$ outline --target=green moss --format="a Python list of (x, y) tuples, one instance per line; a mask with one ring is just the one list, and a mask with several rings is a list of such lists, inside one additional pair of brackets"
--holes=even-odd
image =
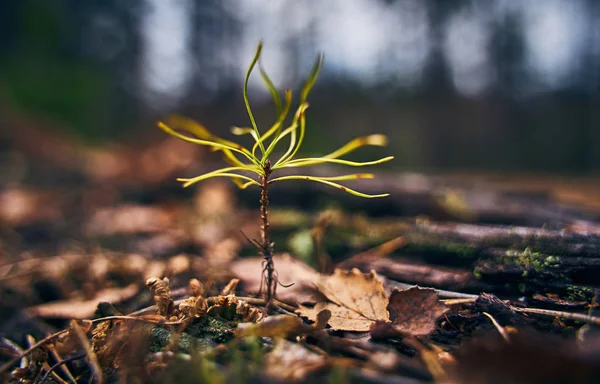
[(297, 228), (311, 225), (312, 220), (313, 216), (304, 212), (296, 209), (286, 208), (278, 208), (270, 211), (270, 219), (271, 225), (276, 227), (283, 228)]
[(527, 288), (527, 284), (523, 283), (519, 283), (518, 286), (519, 292), (523, 293), (524, 294), (526, 293), (528, 289)]
[(408, 245), (402, 249), (408, 253), (430, 254), (443, 255), (447, 254), (455, 256), (465, 259), (472, 259), (478, 256), (477, 248), (468, 243), (463, 243), (454, 241), (437, 239), (433, 240), (429, 239), (427, 235), (423, 234), (409, 234), (407, 238)]
[(288, 239), (287, 244), (288, 248), (292, 251), (292, 253), (300, 258), (308, 264), (314, 264), (312, 259), (314, 254), (314, 244), (310, 229), (302, 229), (292, 234)]
[(230, 322), (208, 316), (206, 316), (197, 320), (186, 329), (186, 332), (189, 333), (195, 337), (209, 339), (219, 343), (229, 342), (233, 337), (233, 333), (238, 324), (234, 322)]
[(233, 383), (262, 382), (259, 378), (264, 369), (265, 355), (266, 351), (260, 338), (251, 337), (236, 339), (221, 345), (225, 348), (207, 350), (201, 353), (191, 353), (187, 359), (175, 359), (170, 361), (166, 369), (151, 377), (150, 383), (173, 384), (212, 383), (216, 384)]
[(467, 244), (464, 244), (452, 242), (449, 242), (440, 244), (440, 249), (449, 253), (452, 253), (460, 257), (469, 258), (475, 256), (475, 250)]
[(594, 295), (594, 291), (592, 288), (579, 286), (568, 286), (567, 289), (567, 298), (572, 301), (591, 301)]
[[(234, 323), (225, 321), (207, 316), (196, 320), (181, 333), (177, 345), (177, 350), (189, 353), (196, 351), (205, 351), (221, 343), (229, 341), (233, 338), (233, 331), (236, 326)], [(150, 348), (151, 352), (157, 352), (162, 350), (168, 346), (172, 342), (172, 338), (177, 335), (172, 328), (157, 326), (152, 329), (150, 335)]]
[(560, 266), (560, 260), (558, 257), (544, 254), (539, 252), (533, 252), (530, 248), (526, 248), (524, 251), (508, 250), (506, 252), (506, 257), (502, 257), (497, 261), (504, 263), (513, 263), (523, 268), (524, 272), (523, 277), (526, 277), (531, 269), (537, 272), (541, 272), (556, 268)]

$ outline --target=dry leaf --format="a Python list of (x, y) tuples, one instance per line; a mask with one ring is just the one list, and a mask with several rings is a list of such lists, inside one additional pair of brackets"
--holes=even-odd
[(206, 313), (208, 309), (208, 305), (207, 301), (204, 297), (200, 296), (193, 296), (187, 299), (186, 299), (180, 303), (178, 307), (180, 311), (184, 318), (198, 317), (202, 317)]
[(359, 331), (368, 331), (373, 321), (389, 321), (389, 315), (387, 309), (388, 300), (382, 282), (374, 271), (368, 274), (363, 274), (357, 268), (347, 272), (336, 268), (333, 276), (321, 277), (317, 283), (318, 289), (332, 302), (320, 302), (312, 308), (301, 306), (298, 311), (301, 315), (315, 321), (319, 312), (326, 309), (331, 312), (331, 317), (328, 322), (331, 327), (336, 330)]
[(331, 311), (325, 309), (317, 313), (315, 323), (312, 325), (318, 330), (324, 330), (326, 327), (330, 318), (331, 318)]
[(249, 336), (264, 337), (278, 337), (283, 338), (301, 334), (307, 331), (312, 332), (314, 328), (303, 324), (301, 319), (295, 316), (287, 315), (277, 315), (267, 317), (264, 321), (257, 323), (239, 323), (235, 333), (237, 337), (245, 337)]
[(164, 231), (173, 227), (173, 212), (168, 209), (155, 206), (148, 206), (127, 204), (115, 207), (99, 209), (95, 212), (86, 224), (86, 231), (88, 235), (95, 236), (107, 236), (121, 234), (152, 233)]
[(191, 292), (192, 297), (193, 296), (203, 296), (205, 292), (204, 286), (198, 279), (192, 278), (194, 279), (190, 279), (188, 284)]
[(365, 317), (361, 314), (350, 309), (330, 302), (321, 302), (316, 304), (313, 308), (302, 306), (301, 305), (297, 311), (297, 313), (314, 321), (317, 321), (317, 315), (321, 312), (327, 310), (331, 312), (331, 317), (328, 322), (332, 329), (336, 330), (359, 331), (363, 331), (368, 330), (373, 320)]
[(319, 371), (329, 366), (328, 358), (317, 354), (309, 350), (305, 347), (299, 344), (290, 342), (284, 339), (279, 339), (275, 347), (271, 352), (267, 354), (265, 363), (266, 373), (277, 380), (286, 381), (295, 381), (304, 380), (309, 375)]
[(77, 165), (90, 177), (96, 182), (105, 184), (132, 185), (136, 186), (159, 183), (178, 173), (199, 159), (201, 154), (197, 146), (186, 145), (183, 141), (169, 138), (144, 149), (140, 149), (132, 146), (119, 145), (97, 148), (87, 148), (83, 151), (84, 157)]
[(371, 339), (377, 341), (384, 341), (388, 339), (399, 338), (406, 336), (407, 334), (395, 328), (391, 322), (377, 321), (371, 324), (369, 332)]
[(169, 278), (160, 279), (156, 277), (151, 277), (146, 280), (146, 286), (155, 294), (154, 299), (158, 308), (158, 313), (163, 316), (168, 317), (171, 313), (173, 309), (174, 303), (171, 295), (171, 291), (169, 285)]
[(428, 335), (436, 329), (436, 320), (449, 310), (446, 306), (440, 303), (438, 296), (434, 289), (415, 287), (403, 290), (394, 290), (391, 295), (387, 307), (391, 321), (395, 328), (402, 332), (406, 332), (414, 336), (421, 336)]
[(54, 223), (60, 221), (63, 216), (61, 209), (61, 204), (56, 195), (50, 192), (29, 190), (27, 189), (8, 189), (0, 192), (0, 221), (8, 224), (14, 226), (28, 225), (36, 223)]
[(238, 298), (234, 295), (230, 295), (226, 296), (219, 296), (215, 301), (213, 305), (208, 309), (207, 314), (212, 317), (220, 317), (227, 320), (233, 320), (236, 314), (238, 303)]
[[(277, 286), (277, 299), (289, 303), (313, 303), (317, 302), (319, 298), (314, 291), (314, 283), (319, 279), (319, 275), (315, 270), (288, 254), (278, 254), (273, 257), (275, 266), (278, 273), (278, 280), (283, 284), (288, 285), (294, 283), (289, 287)], [(262, 258), (246, 258), (235, 262), (230, 266), (233, 272), (244, 284), (243, 289), (249, 293), (258, 294), (262, 280)]]
[(236, 315), (240, 318), (242, 322), (258, 322), (262, 320), (264, 316), (264, 312), (260, 309), (252, 306), (243, 300), (239, 300), (236, 310)]
[(235, 295), (235, 291), (239, 283), (239, 279), (235, 278), (231, 279), (229, 283), (224, 287), (220, 294), (220, 295), (224, 296), (231, 295)]
[(194, 198), (194, 209), (196, 214), (201, 217), (213, 216), (217, 216), (221, 215), (226, 216), (230, 215), (234, 212), (236, 203), (232, 188), (230, 184), (222, 181), (213, 179), (203, 184), (202, 187), (197, 189)]
[(96, 296), (92, 299), (83, 301), (77, 298), (66, 300), (47, 303), (28, 308), (27, 313), (33, 316), (52, 318), (87, 319), (93, 316), (99, 303), (102, 302), (108, 302), (115, 303), (129, 299), (138, 294), (139, 288), (137, 284), (133, 284), (122, 288), (108, 288), (97, 292)]
[(118, 364), (117, 361), (121, 358), (119, 353), (123, 344), (128, 342), (129, 334), (127, 325), (125, 322), (117, 320), (118, 321), (105, 321), (98, 324), (92, 332), (92, 349), (103, 366), (114, 368)]

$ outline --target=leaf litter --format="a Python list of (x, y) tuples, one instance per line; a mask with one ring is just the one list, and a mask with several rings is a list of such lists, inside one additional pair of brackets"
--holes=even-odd
[[(570, 279), (564, 291), (549, 283), (548, 272), (574, 264), (572, 258), (552, 259), (529, 252), (525, 263), (517, 264), (522, 296), (531, 301), (518, 300), (513, 286), (502, 278), (512, 270), (496, 268), (494, 278), (474, 278), (468, 257), (488, 256), (507, 262), (506, 243), (543, 245), (548, 233), (498, 228), (486, 233), (483, 226), (454, 226), (442, 223), (378, 220), (343, 212), (313, 239), (315, 253), (327, 255), (325, 262), (310, 260), (322, 273), (288, 253), (274, 256), (282, 285), (277, 290), (277, 300), (267, 304), (259, 295), (261, 258), (240, 256), (248, 250), (238, 229), (251, 233), (258, 223), (223, 183), (206, 184), (192, 196), (172, 198), (153, 188), (202, 156), (181, 146), (180, 159), (167, 156), (175, 142), (168, 141), (155, 148), (169, 163), (158, 173), (149, 171), (160, 164), (150, 158), (150, 151), (131, 151), (124, 157), (119, 150), (98, 151), (85, 162), (72, 161), (68, 172), (78, 172), (102, 193), (52, 186), (37, 189), (18, 185), (2, 191), (0, 202), (1, 234), (0, 299), (0, 380), (28, 383), (79, 382), (109, 382), (262, 381), (361, 380), (369, 382), (592, 382), (600, 373), (595, 301), (590, 301), (593, 290), (575, 289)], [(576, 251), (596, 244), (595, 234), (578, 235), (579, 221), (551, 246), (571, 257), (584, 257)], [(274, 230), (287, 233), (310, 229), (310, 221), (285, 222), (294, 212), (278, 215), (274, 207)], [(571, 319), (562, 310), (584, 309)], [(576, 268), (576, 278), (589, 280), (589, 275)], [(432, 242), (446, 248), (431, 255)], [(105, 160), (124, 165), (111, 171)], [(134, 169), (142, 163), (145, 170), (134, 176)], [(133, 193), (145, 195), (140, 199), (123, 197)], [(529, 302), (549, 309), (534, 311)], [(455, 266), (444, 262), (441, 256), (457, 261)], [(133, 177), (145, 191), (135, 190)], [(337, 266), (332, 273), (325, 272), (330, 265)], [(453, 293), (442, 289), (467, 290)]]
[(367, 274), (361, 273), (357, 268), (347, 272), (336, 268), (332, 276), (322, 276), (316, 283), (316, 287), (329, 301), (320, 301), (312, 308), (300, 306), (298, 312), (302, 315), (314, 321), (321, 310), (328, 310), (332, 313), (329, 323), (332, 329), (347, 331), (369, 331), (373, 326), (384, 327), (387, 323), (397, 332), (409, 334), (415, 336), (427, 336), (436, 330), (436, 321), (450, 309), (440, 303), (435, 290), (413, 287), (402, 290), (394, 289), (389, 297), (386, 293), (382, 282), (374, 271)]

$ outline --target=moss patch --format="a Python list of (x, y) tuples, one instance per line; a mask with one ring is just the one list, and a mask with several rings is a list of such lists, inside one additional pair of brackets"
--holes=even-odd
[[(222, 343), (230, 341), (233, 337), (233, 332), (237, 325), (233, 322), (230, 322), (207, 316), (205, 316), (196, 320), (186, 328), (184, 332), (180, 334), (176, 349), (188, 353), (195, 351), (203, 351)], [(150, 351), (155, 352), (163, 350), (170, 344), (177, 335), (174, 329), (165, 327), (158, 326), (153, 328), (150, 334)]]

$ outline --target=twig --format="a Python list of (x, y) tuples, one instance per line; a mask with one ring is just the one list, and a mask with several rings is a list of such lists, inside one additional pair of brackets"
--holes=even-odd
[[(264, 298), (247, 297), (243, 297), (237, 296), (237, 299), (247, 302), (249, 304), (254, 305), (265, 306), (267, 302)], [(133, 312), (128, 315), (131, 316), (138, 316), (142, 315), (156, 312), (158, 309), (156, 305), (152, 305)], [(273, 300), (273, 304), (290, 312), (295, 312), (296, 308), (277, 300)], [(214, 304), (215, 301), (219, 299), (219, 296), (205, 298), (208, 304)], [(177, 306), (186, 299), (179, 299), (174, 301), (174, 305)]]
[(81, 328), (77, 322), (74, 319), (71, 323), (72, 328), (75, 332), (75, 334), (79, 340), (81, 345), (85, 351), (87, 356), (90, 363), (91, 369), (93, 373), (97, 378), (98, 384), (103, 384), (104, 381), (102, 371), (96, 355), (92, 349), (88, 339), (87, 338), (85, 332)]
[(473, 298), (455, 298), (451, 299), (441, 300), (440, 301), (449, 306), (455, 305), (459, 305), (472, 303), (476, 301), (477, 297)]
[(600, 317), (582, 314), (551, 310), (532, 308), (525, 308), (513, 307), (513, 309), (518, 312), (548, 316), (558, 317), (571, 320), (574, 320), (597, 325), (600, 325)]
[(490, 314), (486, 312), (482, 312), (482, 314), (486, 316), (490, 319), (492, 323), (496, 328), (505, 341), (506, 343), (510, 343), (510, 342), (509, 338), (504, 329), (495, 319), (495, 318), (490, 315)]
[[(511, 307), (514, 311), (523, 313), (557, 317), (589, 323), (597, 325), (600, 325), (600, 317), (568, 312), (533, 308)], [(462, 299), (458, 299), (440, 300), (445, 303), (443, 304), (450, 305), (466, 304), (475, 302), (477, 298), (466, 298)], [(509, 300), (503, 300), (506, 304), (510, 305)]]
[(400, 248), (404, 247), (407, 243), (405, 238), (403, 236), (399, 236), (382, 244), (355, 255), (350, 258), (339, 263), (337, 267), (342, 268), (350, 266), (353, 266), (353, 264), (359, 264), (367, 262), (371, 262), (375, 260), (386, 256)]
[(50, 335), (43, 339), (30, 346), (27, 350), (23, 351), (20, 355), (12, 359), (0, 367), (0, 373), (2, 373), (9, 369), (20, 360), (29, 355), (35, 350), (46, 343), (68, 332), (69, 328), (62, 330)]
[[(55, 372), (52, 372), (52, 378), (60, 384), (70, 384), (66, 381)], [(42, 366), (42, 371), (41, 369), (40, 375), (44, 370), (49, 371), (51, 368), (50, 364), (46, 361), (45, 361)], [(38, 376), (34, 382), (34, 384), (43, 383), (44, 383), (43, 379)], [(45, 374), (44, 377), (46, 376)]]
[[(435, 290), (439, 297), (443, 298), (464, 299), (478, 299), (479, 295), (463, 293), (454, 291), (438, 289), (436, 288), (427, 287)], [(415, 286), (417, 284), (410, 284), (399, 282), (392, 280), (388, 280), (392, 288), (407, 289)]]
[[(86, 357), (88, 355), (84, 354), (79, 354), (66, 359), (62, 360), (58, 362), (52, 366), (50, 368), (46, 373), (41, 379), (40, 382), (43, 383), (48, 379), (49, 375), (57, 369), (57, 368), (62, 367), (66, 364), (75, 360), (81, 359)], [(76, 381), (72, 381), (75, 382), (76, 384)]]
[(143, 317), (139, 317), (128, 315), (117, 315), (115, 316), (110, 316), (91, 320), (92, 323), (97, 323), (107, 321), (119, 320), (130, 321), (134, 321), (146, 323), (155, 325), (159, 325), (170, 326), (179, 325), (183, 323), (183, 321), (165, 321), (149, 319)]
[[(63, 373), (68, 379), (72, 384), (77, 384), (76, 380), (75, 379), (69, 370), (67, 366), (63, 365), (60, 365), (61, 370)], [(50, 348), (50, 352), (56, 361), (60, 361), (59, 362), (63, 360), (62, 358), (54, 348)]]
[(14, 354), (12, 355), (20, 355), (23, 351), (23, 349), (17, 344), (11, 340), (4, 338), (0, 338), (0, 340), (4, 346)]

